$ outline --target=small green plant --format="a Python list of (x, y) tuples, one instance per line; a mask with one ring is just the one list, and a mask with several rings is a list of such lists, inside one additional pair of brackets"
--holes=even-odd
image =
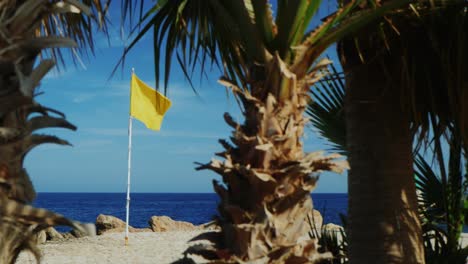
[(447, 232), (442, 228), (438, 226), (433, 224), (428, 223), (423, 226), (423, 237), (425, 252), (426, 260), (426, 264), (465, 264), (467, 259), (468, 253), (468, 247), (463, 248), (459, 247), (455, 248), (450, 247), (447, 241)]

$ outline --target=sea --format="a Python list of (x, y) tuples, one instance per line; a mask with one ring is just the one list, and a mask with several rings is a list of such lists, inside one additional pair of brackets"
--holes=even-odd
[[(152, 216), (168, 216), (175, 220), (191, 222), (196, 225), (211, 221), (217, 213), (217, 206), (219, 199), (215, 193), (132, 193), (131, 197), (129, 222), (131, 226), (139, 228), (149, 227), (148, 222)], [(87, 223), (94, 223), (99, 214), (103, 214), (115, 216), (125, 221), (125, 215), (126, 193), (38, 193), (34, 206), (51, 210), (72, 219)], [(346, 214), (348, 195), (341, 193), (319, 193), (311, 195), (314, 203), (314, 208), (320, 211), (324, 219), (324, 223), (330, 223), (341, 224), (339, 214)], [(58, 228), (63, 232), (67, 228)]]

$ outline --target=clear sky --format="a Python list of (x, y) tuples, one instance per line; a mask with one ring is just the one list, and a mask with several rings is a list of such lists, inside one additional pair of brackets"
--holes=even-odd
[[(68, 66), (59, 73), (55, 71), (46, 76), (40, 87), (44, 94), (38, 97), (37, 101), (44, 105), (64, 112), (69, 120), (79, 128), (76, 132), (59, 129), (42, 130), (38, 133), (56, 134), (75, 145), (71, 147), (44, 145), (33, 150), (27, 157), (25, 166), (29, 173), (38, 192), (126, 192), (127, 167), (129, 88), (131, 68), (134, 67), (137, 75), (146, 82), (154, 87), (154, 67), (151, 36), (145, 37), (127, 57), (124, 68), (108, 81), (111, 71), (122, 54), (124, 43), (119, 36), (119, 6), (113, 6), (110, 19), (114, 23), (111, 29), (110, 46), (103, 35), (96, 35), (97, 50), (94, 57), (82, 58), (84, 65), (75, 67), (69, 60)], [(222, 118), (224, 112), (228, 112), (242, 122), (236, 102), (217, 81), (221, 74), (217, 71), (208, 72), (208, 78), (195, 82), (200, 96), (194, 94), (178, 67), (174, 67), (167, 96), (172, 100), (172, 106), (166, 114), (161, 131), (157, 132), (146, 129), (142, 123), (134, 119), (132, 163), (132, 192), (212, 192), (212, 179), (222, 179), (210, 171), (195, 171), (195, 162), (208, 162), (221, 148), (217, 141), (221, 138), (229, 138), (231, 131)], [(327, 173), (321, 176), (316, 192), (346, 192), (347, 176)], [(326, 143), (318, 138), (317, 134), (310, 127), (305, 129), (304, 145), (307, 152), (326, 149)], [(322, 17), (328, 12), (329, 8), (321, 9)], [(332, 54), (332, 59), (337, 57)]]

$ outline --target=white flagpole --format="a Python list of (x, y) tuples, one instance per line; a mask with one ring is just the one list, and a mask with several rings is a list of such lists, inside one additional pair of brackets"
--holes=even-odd
[[(125, 239), (125, 245), (128, 245), (129, 222), (129, 217), (130, 199), (130, 195), (131, 175), (131, 159), (132, 139), (132, 122), (133, 118), (129, 112), (129, 117), (128, 136), (129, 140), (128, 141), (128, 168), (127, 183), (126, 204), (126, 218)], [(134, 68), (132, 68), (132, 78), (134, 73)], [(131, 95), (131, 87), (130, 89), (130, 97)]]

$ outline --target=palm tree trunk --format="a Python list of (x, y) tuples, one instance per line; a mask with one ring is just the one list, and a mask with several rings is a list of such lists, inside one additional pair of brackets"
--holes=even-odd
[(348, 146), (350, 167), (348, 183), (349, 201), (349, 252), (350, 264), (381, 264), (394, 263), (409, 264), (424, 263), (424, 257), (421, 228), (418, 217), (415, 183), (413, 178), (412, 137), (410, 130), (409, 116), (400, 105), (400, 94), (397, 80), (388, 78), (384, 73), (384, 68), (378, 63), (364, 64), (360, 62), (353, 45), (345, 42), (341, 51), (341, 59), (346, 75), (346, 97), (345, 102), (347, 142)]
[(267, 79), (253, 83), (252, 93), (234, 86), (227, 79), (220, 82), (231, 88), (242, 103), (245, 122), (241, 124), (235, 122), (229, 114), (225, 114), (225, 120), (234, 130), (231, 137), (231, 142), (220, 140), (226, 151), (216, 154), (223, 157), (224, 161), (213, 160), (210, 164), (203, 165), (198, 169), (211, 169), (222, 176), (224, 184), (214, 182), (215, 190), (221, 199), (218, 209), (220, 214), (218, 219), (222, 229), (224, 259), (237, 262), (237, 260), (250, 261), (258, 263), (308, 263), (312, 260), (317, 260), (330, 255), (320, 255), (315, 241), (298, 242), (299, 237), (307, 237), (308, 229), (307, 216), (312, 210), (312, 203), (310, 193), (315, 187), (317, 173), (323, 170), (341, 171), (345, 166), (339, 161), (333, 160), (340, 155), (324, 157), (321, 152), (304, 154), (301, 139), (305, 122), (304, 113), (308, 100), (308, 86), (305, 81), (296, 80), (296, 76), (290, 72), (280, 58), (276, 57), (265, 67)]
[[(38, 145), (46, 143), (52, 143), (64, 145), (68, 145), (69, 143), (54, 136), (39, 134), (33, 134), (36, 130), (51, 127), (57, 127), (75, 130), (77, 128), (67, 121), (62, 113), (42, 106), (34, 100), (35, 87), (32, 87), (29, 95), (20, 79), (24, 79), (31, 78), (32, 72), (37, 69), (33, 67), (39, 52), (32, 53), (25, 50), (20, 50), (15, 54), (7, 54), (11, 57), (5, 56), (0, 56), (0, 67), (2, 70), (0, 74), (1, 85), (0, 88), (0, 184), (6, 185), (7, 189), (1, 187), (0, 192), (6, 192), (5, 195), (12, 199), (26, 203), (31, 203), (35, 198), (35, 191), (27, 172), (23, 167), (24, 159), (28, 152)], [(18, 60), (16, 56), (24, 58)], [(37, 116), (29, 118), (33, 114)], [(50, 115), (55, 114), (57, 117)]]
[[(3, 132), (0, 136), (1, 143), (0, 146), (0, 177), (1, 183), (6, 186), (0, 192), (7, 192), (3, 194), (14, 199), (30, 203), (35, 199), (35, 191), (26, 171), (23, 168), (23, 161), (26, 149), (29, 147), (29, 140), (30, 133), (27, 128), (27, 114), (25, 110), (33, 106), (33, 99), (24, 95), (20, 92), (20, 88), (14, 74), (9, 75), (8, 72), (2, 72), (2, 80), (16, 80), (9, 83), (4, 82), (1, 88), (0, 102), (9, 102), (7, 103), (2, 103), (0, 107), (0, 124)], [(10, 68), (14, 73), (14, 64), (10, 63)], [(4, 69), (6, 68), (4, 63)]]

